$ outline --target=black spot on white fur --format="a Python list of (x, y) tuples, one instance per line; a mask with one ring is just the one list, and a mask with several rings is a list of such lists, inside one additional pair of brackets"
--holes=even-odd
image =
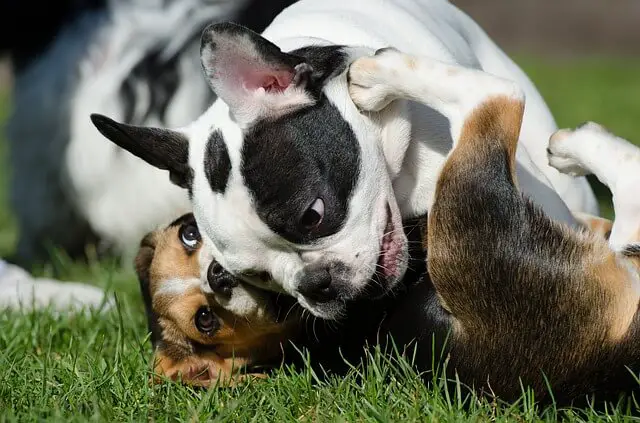
[[(120, 87), (120, 96), (124, 109), (124, 122), (139, 125), (149, 121), (153, 117), (164, 124), (166, 120), (166, 111), (179, 87), (180, 80), (179, 67), (179, 54), (167, 59), (162, 56), (162, 50), (157, 50), (142, 59), (132, 70)], [(142, 102), (146, 107), (144, 113), (136, 116), (135, 112)]]
[(633, 243), (635, 244), (630, 244), (624, 247), (622, 253), (627, 256), (640, 256), (640, 243)]
[(320, 91), (325, 83), (333, 77), (341, 73), (346, 69), (348, 57), (344, 52), (342, 46), (333, 45), (331, 46), (308, 46), (292, 51), (291, 54), (302, 57), (311, 65), (313, 70), (309, 83), (306, 88), (309, 91), (316, 97), (320, 95)]
[[(353, 130), (337, 109), (321, 91), (321, 84), (346, 68), (346, 56), (340, 47), (309, 47), (291, 52), (304, 57), (314, 70), (312, 80), (316, 84), (307, 87), (318, 101), (312, 106), (306, 107), (277, 119), (258, 122), (245, 135), (242, 152), (242, 173), (245, 183), (254, 199), (259, 217), (275, 232), (292, 242), (302, 244), (336, 233), (341, 229), (347, 216), (350, 197), (359, 175), (360, 161), (360, 148)], [(299, 226), (299, 220), (316, 198), (323, 198), (325, 215), (318, 228), (309, 233)]]
[(224, 193), (226, 189), (227, 183), (231, 169), (231, 164), (227, 149), (221, 132), (216, 130), (211, 133), (206, 147), (204, 161), (204, 171), (210, 186), (213, 191), (219, 193)]

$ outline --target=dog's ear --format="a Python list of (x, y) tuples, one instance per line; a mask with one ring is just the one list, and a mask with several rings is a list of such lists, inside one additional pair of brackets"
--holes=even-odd
[(120, 147), (126, 150), (157, 168), (169, 171), (171, 182), (183, 188), (190, 188), (192, 180), (192, 172), (188, 163), (188, 154), (189, 142), (186, 136), (174, 130), (147, 127), (135, 126), (117, 122), (105, 116), (98, 114), (91, 114), (91, 120), (100, 133)]
[(148, 330), (151, 334), (151, 342), (153, 347), (156, 348), (161, 338), (161, 329), (158, 315), (154, 311), (152, 305), (152, 301), (150, 279), (150, 268), (154, 258), (156, 241), (154, 233), (147, 233), (142, 240), (137, 254), (134, 263), (139, 282), (140, 290), (143, 300), (147, 318)]
[(313, 101), (304, 90), (313, 75), (313, 69), (302, 57), (282, 52), (280, 48), (258, 34), (240, 25), (229, 23), (218, 23), (210, 25), (204, 30), (201, 41), (201, 63), (209, 84), (213, 90), (229, 107), (238, 123), (247, 125), (259, 118), (274, 117)]

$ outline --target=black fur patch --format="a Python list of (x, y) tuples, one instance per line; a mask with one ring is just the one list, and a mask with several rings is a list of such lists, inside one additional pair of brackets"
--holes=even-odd
[(636, 243), (632, 244), (626, 245), (622, 252), (624, 255), (629, 256), (640, 256), (640, 243)]
[(231, 163), (226, 146), (221, 131), (215, 130), (210, 135), (205, 152), (204, 165), (204, 170), (211, 189), (215, 192), (221, 193), (225, 192), (231, 168)]
[(152, 233), (148, 233), (142, 240), (140, 244), (140, 248), (135, 261), (135, 266), (139, 282), (139, 286), (145, 308), (148, 330), (151, 334), (150, 339), (153, 347), (156, 347), (162, 336), (162, 329), (159, 324), (158, 316), (154, 311), (152, 305), (152, 300), (150, 290), (150, 276), (149, 271), (155, 252), (155, 243), (153, 239)]
[(313, 69), (310, 81), (306, 88), (315, 96), (319, 96), (322, 88), (325, 83), (333, 77), (341, 73), (346, 69), (348, 58), (342, 47), (344, 46), (333, 45), (329, 46), (308, 46), (292, 51), (291, 54), (305, 58), (306, 63), (311, 65)]
[(255, 0), (249, 2), (238, 15), (236, 22), (249, 28), (259, 33), (263, 31), (274, 18), (285, 8), (296, 2), (298, 0), (272, 0), (268, 1), (260, 0)]
[[(166, 110), (174, 96), (179, 86), (178, 60), (180, 56), (175, 56), (167, 60), (161, 58), (159, 50), (148, 55), (134, 67), (121, 86), (120, 95), (125, 109), (124, 122), (140, 125), (146, 123), (152, 115), (158, 118), (160, 122), (166, 122)], [(136, 119), (134, 115), (134, 111), (139, 101), (136, 95), (136, 88), (142, 85), (148, 91), (149, 101), (148, 108), (143, 116)]]
[(193, 214), (194, 213), (186, 213), (173, 221), (167, 226), (169, 227), (173, 227), (180, 226), (191, 223), (191, 224), (195, 224), (195, 218)]
[[(258, 215), (274, 231), (293, 243), (308, 243), (318, 238), (330, 235), (340, 230), (347, 215), (349, 200), (359, 175), (360, 161), (360, 149), (354, 132), (337, 109), (323, 94), (319, 93), (318, 101), (312, 106), (299, 110), (274, 121), (259, 122), (245, 136), (242, 153), (242, 173), (246, 184), (255, 200)], [(308, 47), (305, 51), (316, 70), (327, 70), (325, 80), (344, 64), (344, 55), (339, 48), (328, 49)], [(325, 216), (319, 227), (310, 234), (300, 228), (299, 219), (316, 198), (322, 198), (325, 204)]]

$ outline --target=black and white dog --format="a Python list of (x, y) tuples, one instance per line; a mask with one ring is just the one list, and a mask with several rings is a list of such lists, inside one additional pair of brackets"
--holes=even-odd
[[(119, 253), (136, 248), (140, 238), (148, 231), (176, 214), (190, 209), (187, 195), (169, 182), (163, 174), (114, 146), (105, 144), (86, 118), (88, 112), (98, 110), (133, 124), (171, 126), (186, 124), (201, 114), (215, 97), (201, 76), (199, 57), (199, 38), (204, 26), (212, 21), (232, 19), (256, 30), (263, 30), (275, 15), (295, 0), (61, 0), (49, 2), (10, 1), (0, 4), (0, 54), (8, 54), (12, 58), (14, 77), (12, 112), (5, 132), (10, 144), (11, 204), (19, 226), (19, 239), (15, 260), (26, 265), (47, 258), (47, 246), (60, 247), (73, 256), (82, 254), (87, 244), (102, 241)], [(70, 304), (99, 304), (103, 295), (102, 290), (75, 284), (61, 284), (54, 280), (34, 279), (23, 269), (0, 260), (0, 306), (31, 305), (65, 308)], [(35, 28), (20, 33), (14, 28)]]
[[(46, 257), (45, 248), (50, 245), (60, 247), (73, 255), (82, 253), (87, 243), (99, 239), (121, 252), (129, 248), (135, 249), (140, 238), (147, 232), (177, 213), (190, 209), (186, 194), (171, 185), (162, 174), (113, 146), (106, 145), (86, 118), (87, 113), (97, 110), (112, 115), (125, 122), (142, 125), (174, 126), (186, 124), (205, 111), (215, 97), (201, 76), (198, 51), (200, 34), (210, 21), (235, 20), (260, 32), (275, 15), (295, 0), (64, 0), (41, 3), (10, 1), (0, 7), (0, 15), (5, 21), (0, 49), (11, 56), (15, 73), (12, 110), (6, 133), (10, 142), (11, 182), (11, 204), (19, 225), (18, 260), (29, 262)], [(9, 32), (15, 28), (38, 28), (21, 34)]]
[[(230, 273), (258, 286), (288, 292), (316, 316), (332, 319), (342, 315), (347, 300), (392, 289), (406, 272), (407, 242), (401, 227), (401, 219), (424, 214), (432, 205), (438, 172), (451, 145), (452, 135), (461, 129), (430, 107), (397, 101), (377, 113), (361, 113), (349, 97), (346, 68), (352, 60), (389, 45), (404, 51), (471, 68), (476, 68), (517, 83), (528, 99), (518, 146), (517, 173), (522, 190), (540, 204), (553, 219), (578, 224), (571, 212), (598, 213), (595, 198), (586, 180), (560, 174), (549, 166), (546, 153), (547, 139), (558, 129), (541, 96), (523, 72), (495, 45), (476, 23), (447, 1), (302, 0), (284, 10), (261, 35), (231, 23), (214, 24), (204, 31), (200, 51), (206, 80), (219, 98), (198, 120), (174, 130), (125, 125), (101, 115), (92, 115), (93, 122), (107, 138), (158, 168), (168, 170), (172, 181), (189, 192), (198, 224), (212, 241), (212, 256)], [(153, 195), (163, 198), (166, 193), (151, 189)]]

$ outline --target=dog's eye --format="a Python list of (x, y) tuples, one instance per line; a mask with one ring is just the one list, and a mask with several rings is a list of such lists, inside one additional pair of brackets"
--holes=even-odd
[(310, 231), (318, 227), (322, 221), (324, 214), (324, 202), (321, 198), (317, 198), (305, 212), (302, 216), (300, 220), (300, 225), (305, 231)]
[(203, 306), (198, 309), (195, 316), (195, 325), (198, 330), (199, 331), (205, 334), (210, 335), (213, 331), (217, 329), (218, 322), (208, 306)]
[(182, 243), (185, 247), (192, 250), (196, 248), (201, 239), (199, 231), (195, 224), (186, 224), (180, 228), (179, 236)]

